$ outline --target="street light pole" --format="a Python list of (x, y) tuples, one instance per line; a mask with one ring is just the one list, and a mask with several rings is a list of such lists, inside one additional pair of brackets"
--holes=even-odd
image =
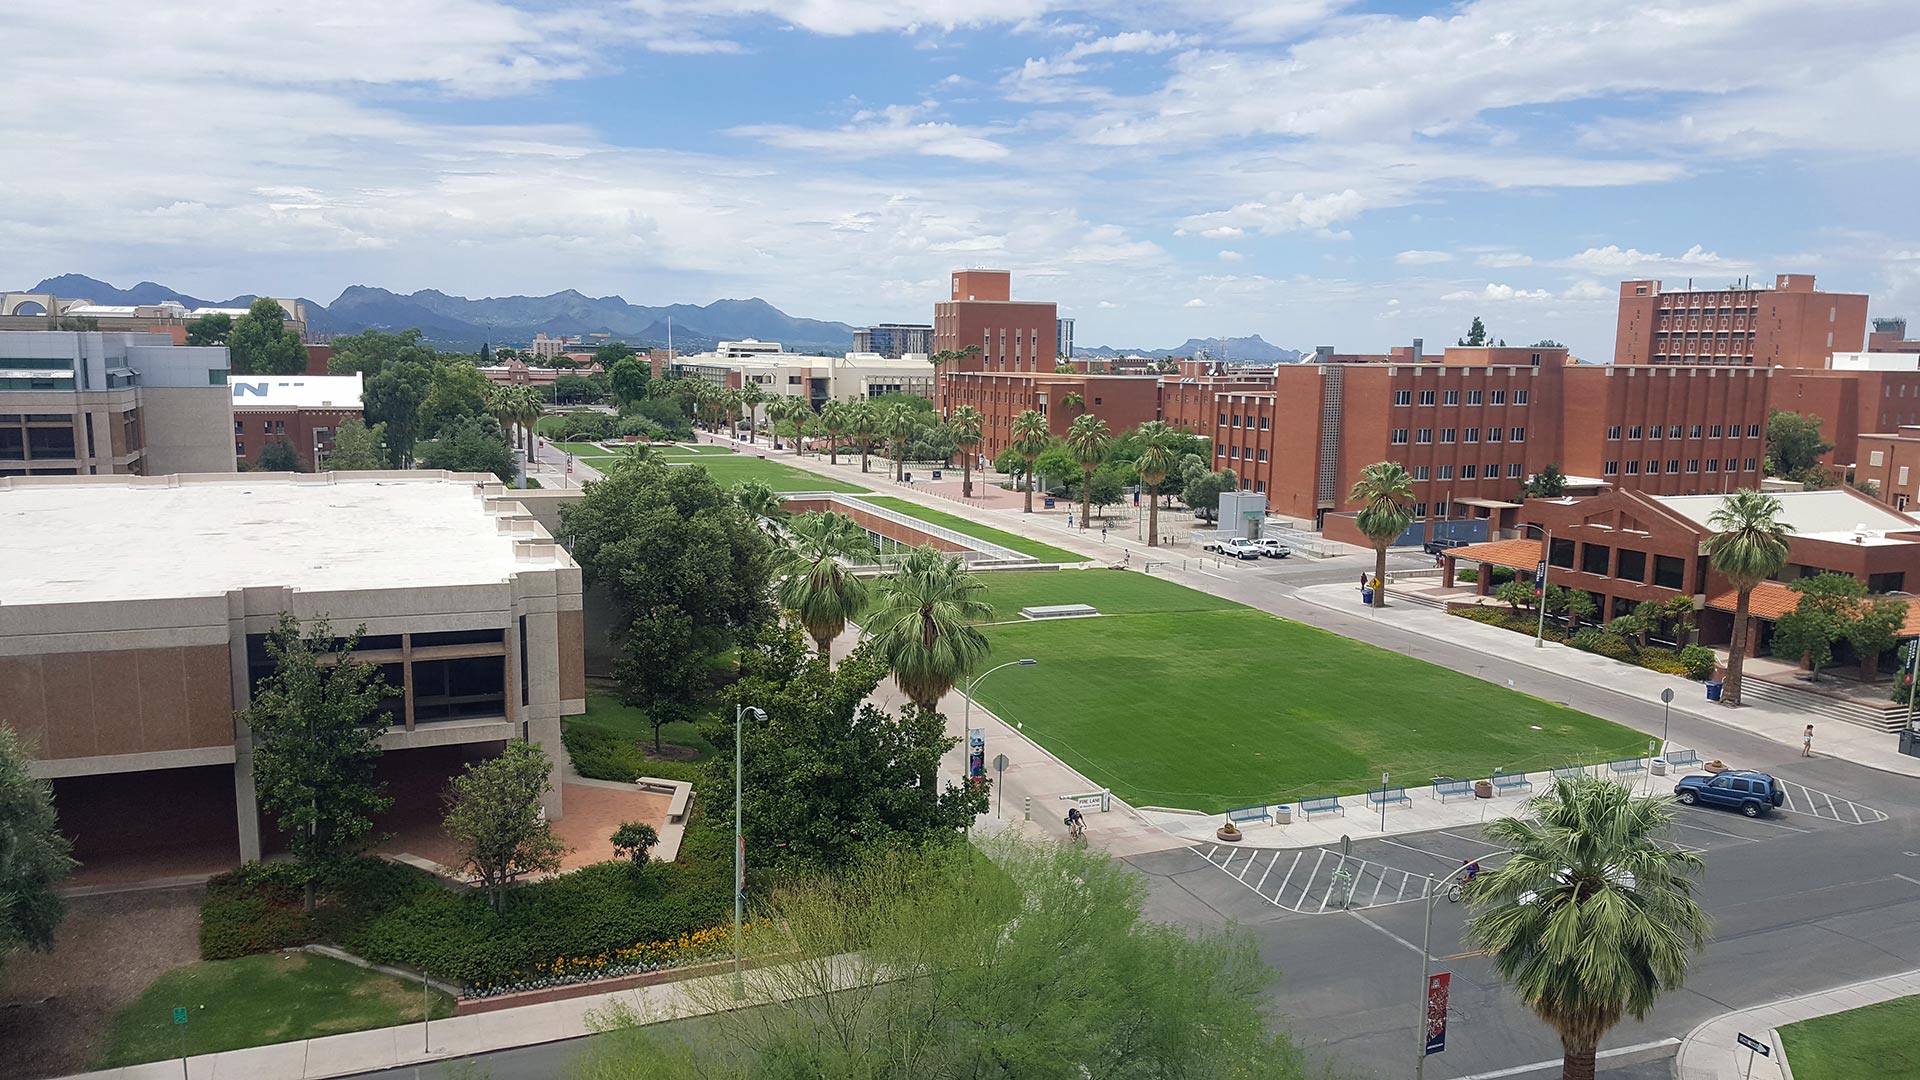
[(1538, 615), (1535, 648), (1543, 648), (1545, 618), (1551, 567), (1551, 530), (1534, 523), (1527, 523), (1525, 527), (1540, 528), (1544, 535), (1543, 555), (1540, 561), (1542, 568), (1538, 576), (1537, 586), (1538, 592)]
[(1038, 663), (1037, 659), (1026, 658), (1016, 660), (1003, 663), (980, 674), (969, 682), (963, 695), (965, 702), (963, 710), (963, 729), (970, 730), (970, 713), (973, 695), (973, 690), (981, 680), (995, 672), (1009, 666), (1034, 666)]
[(742, 977), (742, 932), (744, 897), (744, 843), (742, 806), (743, 724), (744, 714), (751, 711), (762, 724), (768, 720), (765, 712), (759, 708), (736, 704), (735, 818), (735, 889), (733, 946), (734, 950), (733, 993), (737, 1001), (743, 996)]
[(1472, 862), (1468, 862), (1455, 869), (1439, 882), (1426, 899), (1425, 924), (1421, 946), (1422, 970), (1417, 998), (1417, 1011), (1418, 1021), (1416, 1029), (1417, 1054), (1415, 1080), (1424, 1080), (1424, 1065), (1426, 1058), (1426, 1028), (1428, 1003), (1427, 986), (1430, 975), (1431, 943), (1431, 930), (1435, 901), (1453, 879), (1468, 869)]

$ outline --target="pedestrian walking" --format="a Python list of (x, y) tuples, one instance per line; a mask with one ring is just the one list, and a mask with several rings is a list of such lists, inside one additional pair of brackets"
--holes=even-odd
[(1812, 724), (1807, 724), (1803, 734), (1803, 744), (1802, 757), (1812, 757), (1811, 748), (1813, 739), (1814, 729)]
[(1074, 515), (1072, 511), (1069, 511), (1067, 518), (1067, 526), (1071, 529), (1074, 525)]
[(1103, 545), (1107, 542), (1109, 526), (1103, 523), (1101, 534)]

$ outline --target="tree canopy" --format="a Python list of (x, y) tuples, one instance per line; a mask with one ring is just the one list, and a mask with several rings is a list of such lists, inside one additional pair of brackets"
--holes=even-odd
[(215, 312), (192, 319), (186, 325), (186, 344), (190, 346), (212, 346), (225, 344), (231, 332), (233, 325), (233, 318), (225, 313)]
[(416, 446), (415, 452), (419, 465), (423, 468), (462, 472), (491, 473), (509, 484), (517, 480), (517, 461), (498, 422), (491, 416), (467, 415), (455, 418), (441, 427), (435, 437)]
[(567, 848), (553, 833), (542, 809), (542, 796), (551, 790), (551, 762), (539, 746), (516, 738), (496, 757), (468, 764), (448, 785), (443, 826), (463, 858), (462, 868), (471, 869), (487, 891), (494, 910), (499, 912), (505, 891), (519, 876), (558, 870)]
[(232, 322), (226, 341), (230, 353), (231, 369), (236, 374), (290, 375), (306, 371), (307, 356), (300, 334), (288, 323), (286, 310), (277, 300), (263, 297), (253, 301), (247, 313)]
[(1457, 345), (1469, 347), (1483, 347), (1491, 344), (1488, 332), (1482, 318), (1476, 315), (1473, 319), (1468, 334), (1457, 341)]
[(385, 469), (388, 465), (383, 444), (385, 439), (385, 425), (377, 423), (370, 427), (361, 421), (345, 421), (335, 430), (332, 449), (323, 466), (330, 471), (368, 471)]
[(298, 453), (286, 439), (279, 438), (265, 444), (257, 457), (255, 464), (258, 470), (272, 472), (296, 472), (305, 471), (304, 465)]
[(629, 354), (606, 366), (609, 389), (617, 405), (624, 406), (646, 399), (649, 395), (652, 373), (650, 363), (633, 356), (629, 348)]
[(1834, 449), (1834, 444), (1823, 439), (1820, 433), (1822, 418), (1816, 414), (1802, 414), (1776, 409), (1770, 411), (1767, 426), (1766, 470), (1768, 475), (1798, 481), (1810, 488), (1825, 487), (1829, 478), (1817, 459)]
[(24, 949), (49, 952), (53, 945), (55, 931), (64, 914), (64, 904), (57, 889), (76, 864), (70, 855), (71, 844), (58, 829), (51, 782), (31, 775), (29, 749), (14, 729), (0, 724), (0, 967), (12, 953)]

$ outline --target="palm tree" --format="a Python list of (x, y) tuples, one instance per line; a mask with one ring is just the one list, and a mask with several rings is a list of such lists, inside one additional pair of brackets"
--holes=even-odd
[(971, 472), (975, 454), (983, 438), (984, 416), (970, 404), (954, 411), (948, 422), (950, 430), (963, 465), (963, 498), (970, 498), (972, 494)]
[(1467, 925), (1467, 938), (1490, 955), (1495, 971), (1542, 1020), (1558, 1031), (1563, 1047), (1563, 1080), (1592, 1080), (1598, 1041), (1625, 1017), (1643, 1019), (1660, 993), (1680, 987), (1692, 957), (1706, 943), (1709, 921), (1692, 895), (1703, 860), (1687, 850), (1658, 842), (1673, 817), (1669, 797), (1635, 797), (1630, 787), (1606, 779), (1563, 779), (1528, 804), (1523, 817), (1500, 819), (1487, 825), (1488, 840), (1513, 852), (1507, 864), (1479, 875), (1466, 891), (1475, 913)]
[(1791, 526), (1779, 519), (1784, 507), (1776, 496), (1752, 490), (1741, 490), (1728, 495), (1709, 517), (1708, 525), (1717, 531), (1707, 542), (1710, 565), (1736, 587), (1737, 597), (1723, 698), (1723, 703), (1734, 708), (1741, 704), (1741, 680), (1749, 633), (1751, 595), (1756, 585), (1777, 573), (1788, 563)]
[(514, 388), (503, 384), (489, 383), (482, 393), (482, 403), (487, 413), (495, 418), (504, 432), (511, 434), (511, 428), (515, 411), (512, 392)]
[(748, 412), (750, 446), (756, 442), (757, 432), (757, 419), (759, 406), (766, 401), (766, 394), (758, 384), (749, 382), (740, 391), (741, 400)]
[(1082, 394), (1076, 391), (1067, 393), (1061, 401), (1061, 409), (1076, 417), (1086, 411), (1085, 399)]
[(879, 411), (870, 399), (862, 399), (849, 406), (847, 427), (849, 434), (859, 442), (862, 474), (867, 472), (872, 441), (879, 434), (880, 420)]
[(1038, 456), (1049, 448), (1052, 442), (1052, 436), (1045, 416), (1034, 410), (1025, 410), (1014, 419), (1011, 427), (1012, 449), (1026, 461), (1025, 499), (1023, 513), (1033, 513), (1034, 466)]
[(895, 479), (897, 483), (904, 478), (904, 463), (909, 441), (918, 428), (919, 420), (914, 409), (903, 402), (893, 402), (883, 407), (880, 422), (881, 431), (889, 439), (889, 449), (895, 464)]
[(610, 471), (621, 471), (633, 468), (646, 463), (657, 461), (657, 454), (651, 446), (645, 443), (637, 442), (623, 446), (615, 456)]
[(1112, 440), (1106, 421), (1091, 415), (1079, 415), (1073, 420), (1065, 441), (1066, 447), (1080, 463), (1084, 471), (1080, 528), (1088, 529), (1091, 501), (1091, 486), (1094, 473), (1105, 457)]
[(849, 405), (837, 400), (825, 402), (819, 413), (819, 425), (828, 438), (830, 465), (837, 465), (837, 457), (838, 443), (841, 436), (847, 429), (849, 424)]
[(979, 596), (986, 586), (966, 570), (962, 559), (925, 547), (912, 550), (888, 577), (880, 579), (867, 629), (891, 664), (896, 683), (916, 706), (929, 711), (989, 654), (989, 642), (975, 624), (992, 618), (992, 606)]
[(848, 622), (865, 608), (869, 592), (866, 580), (855, 575), (844, 560), (870, 560), (877, 556), (869, 533), (845, 514), (831, 512), (802, 514), (792, 519), (787, 530), (787, 558), (778, 575), (777, 599), (783, 608), (791, 611), (813, 639), (819, 656), (830, 663), (830, 643), (843, 632)]
[(1349, 494), (1348, 500), (1364, 504), (1356, 519), (1357, 528), (1373, 543), (1376, 555), (1373, 607), (1384, 607), (1386, 575), (1386, 553), (1391, 542), (1405, 532), (1412, 520), (1412, 478), (1405, 468), (1397, 462), (1383, 461), (1366, 466)]
[(743, 511), (758, 521), (764, 522), (771, 532), (778, 532), (780, 525), (788, 516), (783, 507), (782, 497), (763, 481), (747, 480), (735, 485), (732, 495)]
[(1174, 432), (1165, 422), (1156, 420), (1143, 423), (1138, 430), (1144, 449), (1136, 464), (1141, 483), (1148, 493), (1149, 520), (1147, 534), (1148, 547), (1157, 546), (1157, 513), (1159, 502), (1158, 487), (1176, 468), (1178, 461), (1174, 447)]
[(947, 366), (951, 364), (956, 365), (962, 360), (981, 355), (981, 347), (977, 345), (969, 345), (959, 350), (944, 350), (931, 355), (928, 359), (934, 370), (936, 384), (942, 406), (948, 404), (943, 377), (946, 373)]
[(737, 423), (743, 407), (742, 390), (734, 388), (728, 388), (723, 391), (720, 398), (720, 405), (728, 436), (737, 439)]

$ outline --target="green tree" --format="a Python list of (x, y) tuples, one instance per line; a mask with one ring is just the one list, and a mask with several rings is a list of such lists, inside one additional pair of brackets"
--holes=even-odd
[(1591, 595), (1584, 590), (1548, 584), (1545, 600), (1547, 614), (1566, 618), (1568, 634), (1575, 632), (1583, 622), (1591, 621), (1597, 613), (1598, 609)]
[(1894, 647), (1904, 632), (1908, 609), (1907, 603), (1898, 599), (1879, 597), (1863, 600), (1846, 625), (1844, 635), (1855, 651), (1860, 663), (1860, 677), (1863, 682), (1871, 680), (1877, 672), (1880, 654)]
[(837, 465), (837, 456), (841, 438), (847, 429), (848, 419), (848, 404), (836, 400), (826, 402), (822, 407), (819, 414), (819, 424), (828, 441), (829, 457), (829, 465)]
[(1372, 543), (1376, 556), (1374, 579), (1373, 607), (1384, 607), (1386, 586), (1386, 553), (1391, 543), (1407, 530), (1412, 520), (1412, 477), (1398, 462), (1384, 461), (1366, 466), (1348, 496), (1349, 501), (1362, 504), (1355, 525)]
[(1077, 419), (1078, 415), (1086, 411), (1086, 405), (1084, 395), (1077, 391), (1072, 391), (1063, 396), (1059, 407), (1070, 416)]
[(1003, 452), (992, 461), (991, 466), (998, 473), (1011, 477), (1017, 486), (1024, 488), (1029, 466), (1028, 460), (1012, 448)]
[(0, 972), (9, 956), (20, 950), (51, 951), (55, 932), (64, 914), (64, 903), (59, 894), (60, 884), (77, 864), (71, 857), (71, 844), (58, 827), (51, 782), (32, 776), (30, 752), (17, 731), (0, 724)]
[(369, 471), (386, 469), (387, 463), (384, 449), (385, 425), (376, 423), (370, 427), (361, 421), (345, 421), (335, 430), (332, 449), (322, 467), (330, 471)]
[(596, 348), (593, 354), (593, 362), (606, 371), (611, 371), (619, 362), (637, 356), (636, 350), (630, 345), (624, 342), (609, 342)]
[(210, 313), (189, 321), (186, 325), (186, 344), (190, 346), (215, 346), (225, 344), (230, 336), (233, 326), (233, 318), (225, 313)]
[(1053, 490), (1047, 486), (1050, 479), (1056, 488), (1071, 488), (1077, 486), (1076, 482), (1081, 472), (1079, 464), (1062, 440), (1053, 440), (1035, 458), (1034, 469), (1043, 491)]
[(915, 549), (899, 562), (893, 573), (879, 580), (866, 632), (878, 644), (892, 668), (896, 682), (911, 701), (924, 710), (934, 711), (942, 698), (989, 654), (989, 643), (976, 624), (992, 618), (992, 606), (980, 597), (986, 586), (966, 570), (963, 560), (926, 547)]
[(894, 478), (897, 483), (904, 478), (904, 467), (909, 443), (922, 421), (916, 410), (903, 403), (895, 402), (884, 406), (880, 418), (881, 433), (888, 439), (890, 453), (894, 460)]
[(1687, 646), (1695, 628), (1695, 613), (1692, 597), (1683, 595), (1671, 598), (1662, 604), (1662, 618), (1678, 649)]
[(1510, 580), (1498, 586), (1494, 594), (1497, 599), (1508, 604), (1516, 611), (1532, 607), (1535, 598), (1532, 585), (1518, 580)]
[(963, 498), (972, 498), (972, 473), (975, 458), (984, 433), (984, 416), (972, 405), (964, 405), (955, 410), (948, 420), (948, 430), (959, 453), (963, 469)]
[(880, 418), (878, 408), (869, 400), (863, 399), (851, 403), (847, 411), (847, 429), (849, 436), (858, 442), (860, 450), (861, 473), (868, 472), (869, 456), (873, 441), (880, 434)]
[(608, 377), (604, 374), (592, 376), (560, 375), (554, 381), (554, 395), (557, 403), (599, 403), (607, 400), (611, 395)]
[(1023, 513), (1033, 513), (1033, 492), (1037, 458), (1054, 443), (1045, 415), (1029, 408), (1015, 417), (1011, 426), (1011, 451), (1019, 455), (1025, 462), (1025, 493)]
[(1064, 443), (1084, 473), (1080, 527), (1084, 530), (1089, 527), (1088, 517), (1090, 512), (1094, 473), (1104, 459), (1112, 437), (1105, 421), (1089, 414), (1074, 417)]
[(610, 838), (617, 856), (629, 859), (636, 868), (647, 864), (650, 853), (659, 843), (658, 833), (652, 825), (644, 822), (622, 822)]
[(1468, 334), (1457, 341), (1458, 345), (1470, 347), (1483, 347), (1489, 344), (1489, 336), (1483, 321), (1477, 314), (1473, 319)]
[(1149, 521), (1147, 535), (1148, 547), (1158, 546), (1158, 510), (1160, 498), (1159, 487), (1175, 469), (1179, 461), (1175, 441), (1176, 433), (1162, 421), (1152, 421), (1141, 425), (1137, 430), (1144, 444), (1144, 450), (1136, 462), (1141, 481), (1148, 491)]
[(1818, 459), (1835, 448), (1833, 443), (1822, 440), (1820, 430), (1822, 418), (1815, 414), (1801, 414), (1776, 409), (1770, 410), (1767, 425), (1767, 450), (1765, 464), (1767, 475), (1795, 480), (1813, 488), (1826, 486), (1826, 474)]
[(1091, 506), (1100, 509), (1104, 520), (1106, 508), (1124, 503), (1127, 497), (1128, 486), (1123, 468), (1104, 465), (1095, 471), (1087, 485), (1084, 497)]
[(264, 445), (256, 460), (256, 468), (262, 471), (275, 472), (299, 472), (306, 471), (298, 454), (287, 440), (280, 438)]
[(750, 445), (756, 444), (760, 406), (766, 402), (767, 396), (762, 386), (756, 383), (748, 382), (740, 389), (740, 400), (745, 409), (748, 424)]
[(1188, 507), (1211, 522), (1216, 520), (1220, 498), (1223, 493), (1238, 490), (1238, 479), (1233, 470), (1207, 471), (1204, 466), (1192, 474), (1182, 491), (1181, 499)]
[(765, 482), (757, 480), (747, 480), (737, 484), (731, 492), (744, 511), (754, 520), (765, 522), (776, 531), (789, 515), (784, 508), (782, 497)]
[(785, 559), (778, 572), (778, 601), (782, 608), (792, 612), (814, 641), (819, 655), (830, 663), (830, 644), (865, 607), (869, 596), (866, 580), (856, 575), (846, 561), (870, 562), (877, 554), (867, 531), (845, 514), (830, 512), (801, 514), (789, 523)]
[(1784, 510), (1779, 498), (1758, 491), (1742, 490), (1729, 495), (1709, 516), (1708, 525), (1716, 531), (1707, 544), (1710, 565), (1736, 587), (1737, 598), (1722, 702), (1735, 708), (1741, 704), (1741, 681), (1749, 637), (1751, 595), (1756, 586), (1779, 572), (1788, 562), (1791, 526), (1779, 519)]
[(542, 797), (552, 790), (552, 763), (539, 746), (516, 738), (509, 741), (501, 755), (469, 764), (449, 782), (443, 828), (461, 855), (461, 869), (471, 870), (487, 893), (494, 912), (500, 912), (505, 892), (519, 876), (558, 871), (567, 848), (554, 834), (542, 810)]
[(420, 413), (433, 377), (432, 366), (411, 360), (399, 359), (380, 364), (377, 373), (368, 377), (363, 388), (363, 415), (368, 422), (384, 425), (389, 466), (396, 469), (409, 468), (412, 462), (414, 446), (420, 435)]
[(237, 374), (289, 375), (303, 373), (307, 363), (306, 351), (299, 334), (288, 323), (286, 310), (277, 300), (263, 297), (253, 301), (246, 314), (233, 321), (226, 342), (230, 355), (232, 371)]
[(630, 404), (648, 397), (652, 373), (650, 364), (630, 355), (617, 361), (607, 368), (609, 389), (616, 405), (624, 410)]
[(383, 697), (398, 690), (385, 685), (377, 666), (353, 658), (364, 631), (358, 627), (343, 640), (336, 638), (329, 620), (315, 620), (305, 634), (293, 616), (283, 611), (264, 644), (273, 669), (254, 686), (249, 707), (238, 715), (239, 725), (251, 734), (255, 786), (261, 810), (274, 819), (307, 874), (306, 906), (313, 910), (314, 876), (363, 851), (372, 842), (374, 819), (392, 805), (375, 773), (381, 753), (380, 738), (393, 720), (381, 707)]
[(437, 360), (432, 368), (426, 393), (419, 407), (419, 432), (435, 438), (448, 425), (473, 417), (490, 415), (489, 395), (494, 392), (494, 385), (472, 365)]
[(1522, 498), (1558, 498), (1564, 494), (1566, 483), (1566, 478), (1557, 465), (1549, 462), (1541, 471), (1524, 482), (1522, 488)]
[(460, 473), (491, 473), (507, 484), (517, 480), (517, 464), (515, 455), (497, 421), (490, 416), (475, 415), (457, 419), (443, 425), (435, 438), (417, 445), (416, 454), (420, 467)]
[(1495, 972), (1562, 1039), (1564, 1080), (1592, 1080), (1598, 1041), (1624, 1018), (1644, 1019), (1660, 994), (1680, 988), (1693, 958), (1708, 941), (1708, 918), (1693, 896), (1702, 861), (1692, 851), (1661, 841), (1673, 817), (1670, 797), (1636, 797), (1629, 787), (1604, 779), (1561, 780), (1526, 804), (1520, 817), (1498, 819), (1485, 827), (1489, 840), (1513, 852), (1506, 864), (1479, 874), (1466, 891), (1472, 914), (1467, 926), (1467, 938), (1490, 956)]

